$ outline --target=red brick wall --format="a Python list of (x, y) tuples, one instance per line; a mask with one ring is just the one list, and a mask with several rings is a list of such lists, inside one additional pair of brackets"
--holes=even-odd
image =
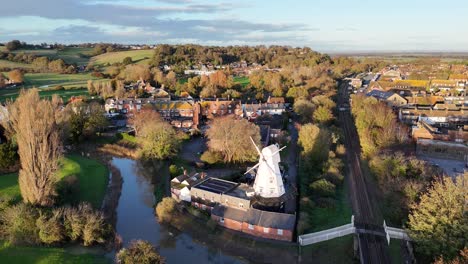
[(278, 230), (273, 228), (269, 228), (269, 232), (267, 233), (264, 232), (264, 228), (259, 226), (254, 226), (253, 230), (249, 229), (249, 224), (245, 222), (243, 223), (242, 224), (242, 232), (250, 234), (254, 236), (266, 238), (271, 239), (288, 241), (292, 241), (293, 237), (293, 235), (291, 231), (287, 230), (283, 230), (283, 235), (278, 235), (277, 231)]
[(223, 226), (223, 227), (238, 231), (241, 231), (242, 227), (242, 223), (234, 220), (228, 219), (224, 219), (224, 223), (220, 222), (220, 217), (213, 215), (211, 217), (214, 221), (218, 223), (218, 225)]

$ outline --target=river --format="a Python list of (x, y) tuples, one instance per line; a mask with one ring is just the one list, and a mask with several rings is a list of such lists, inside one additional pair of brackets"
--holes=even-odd
[(188, 234), (174, 229), (168, 226), (159, 224), (154, 214), (155, 194), (155, 186), (161, 185), (159, 189), (156, 193), (157, 196), (167, 193), (167, 189), (169, 184), (169, 172), (166, 163), (162, 162), (143, 165), (139, 162), (130, 159), (120, 158), (113, 158), (112, 164), (120, 170), (123, 180), (122, 190), (117, 210), (117, 215), (116, 230), (123, 240), (124, 246), (128, 245), (133, 239), (142, 239), (150, 242), (158, 248), (160, 254), (165, 258), (167, 263), (244, 263), (235, 257), (223, 254), (219, 249), (209, 247), (197, 241)]

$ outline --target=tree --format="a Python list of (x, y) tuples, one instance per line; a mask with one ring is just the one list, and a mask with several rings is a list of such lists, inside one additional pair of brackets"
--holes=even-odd
[(89, 95), (95, 95), (97, 93), (96, 90), (96, 89), (92, 80), (88, 80), (87, 83), (87, 87)]
[(122, 62), (124, 65), (128, 65), (133, 63), (132, 58), (130, 57), (125, 57)]
[[(173, 127), (169, 124), (161, 119), (158, 113), (152, 110), (145, 109), (135, 114), (131, 121), (131, 122), (135, 128), (135, 132), (137, 139), (141, 146), (140, 153), (141, 156), (146, 159), (165, 159), (173, 156), (177, 154), (180, 141), (179, 137)], [(145, 119), (149, 117), (152, 119)]]
[(311, 121), (314, 109), (314, 105), (309, 101), (304, 99), (300, 99), (296, 101), (294, 105), (294, 112), (299, 115), (301, 120), (305, 123)]
[(151, 78), (151, 73), (148, 65), (135, 64), (131, 64), (126, 66), (124, 71), (123, 72), (124, 77), (126, 81), (136, 81), (140, 79), (145, 80), (150, 80)]
[(48, 69), (49, 59), (46, 57), (36, 57), (38, 58), (34, 59), (32, 63), (33, 67), (37, 68), (43, 71), (46, 71)]
[(56, 118), (56, 109), (50, 100), (40, 100), (37, 89), (23, 90), (15, 103), (9, 105), (9, 118), (6, 122), (6, 127), (12, 135), (16, 134), (18, 146), (18, 151), (21, 162), (21, 168), (19, 174), (19, 184), (22, 197), (25, 202), (45, 206), (50, 206), (54, 203), (56, 174), (61, 153), (61, 149), (62, 143), (60, 139), (60, 130)]
[(303, 150), (302, 155), (310, 168), (316, 163), (325, 161), (328, 157), (330, 146), (330, 134), (328, 130), (324, 128), (321, 128), (316, 125), (312, 124), (306, 124), (301, 127), (299, 131), (298, 143), (299, 143)]
[(215, 119), (207, 132), (209, 150), (220, 153), (222, 155), (224, 162), (248, 162), (258, 160), (258, 154), (251, 142), (250, 137), (258, 144), (260, 141), (260, 136), (259, 127), (244, 119), (238, 120), (229, 116)]
[(447, 177), (439, 181), (434, 182), (433, 186), (427, 192), (421, 196), (419, 203), (414, 203), (411, 207), (411, 212), (409, 216), (408, 228), (410, 237), (416, 242), (416, 251), (433, 258), (440, 256), (451, 259), (468, 244), (468, 217), (467, 213), (468, 189), (466, 185), (468, 182), (468, 174), (466, 173), (462, 176), (457, 177), (455, 183), (451, 178)]
[(314, 111), (313, 116), (313, 118), (315, 122), (320, 123), (327, 123), (329, 122), (333, 119), (333, 115), (330, 109), (324, 106), (320, 106)]
[(146, 241), (140, 240), (135, 240), (130, 243), (129, 248), (124, 248), (119, 251), (117, 255), (117, 263), (126, 264), (134, 264), (138, 263), (141, 264), (160, 264), (165, 263), (164, 259), (158, 253), (155, 247)]
[(65, 62), (61, 59), (56, 59), (58, 60), (51, 61), (49, 62), (48, 67), (50, 71), (58, 73), (64, 73), (66, 70), (66, 66)]
[(22, 71), (18, 69), (17, 69), (10, 71), (8, 74), (8, 78), (15, 83), (22, 83), (24, 80), (24, 75)]
[(156, 208), (156, 212), (158, 219), (159, 222), (170, 222), (173, 216), (176, 209), (177, 203), (173, 198), (170, 197), (166, 197), (162, 199), (162, 201), (157, 204)]
[(6, 49), (9, 51), (13, 51), (18, 49), (22, 47), (22, 45), (20, 41), (18, 40), (13, 40), (9, 42), (6, 45)]

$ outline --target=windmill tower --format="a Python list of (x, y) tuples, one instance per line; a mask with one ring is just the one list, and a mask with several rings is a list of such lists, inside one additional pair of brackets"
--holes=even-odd
[(281, 172), (279, 167), (280, 157), (279, 153), (284, 147), (280, 149), (275, 145), (271, 145), (262, 149), (262, 151), (259, 150), (252, 138), (250, 138), (260, 156), (259, 161), (257, 164), (246, 172), (247, 173), (256, 168), (258, 168), (257, 171), (256, 176), (253, 187), (256, 195), (266, 198), (277, 198), (283, 195), (285, 192), (284, 184), (283, 184)]

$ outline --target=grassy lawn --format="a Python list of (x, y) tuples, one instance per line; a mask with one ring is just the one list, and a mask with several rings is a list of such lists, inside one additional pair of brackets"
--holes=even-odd
[(330, 240), (302, 247), (301, 250), (302, 261), (305, 263), (356, 263), (358, 262), (354, 261), (353, 244), (353, 236), (350, 235)]
[(91, 58), (90, 63), (91, 65), (104, 66), (109, 63), (110, 64), (116, 63), (118, 62), (122, 62), (125, 57), (131, 57), (134, 63), (141, 64), (147, 64), (153, 56), (154, 50), (151, 49), (147, 50), (138, 50), (124, 51), (105, 53)]
[[(69, 155), (61, 161), (62, 168), (58, 175), (59, 180), (71, 175), (76, 175), (79, 180), (79, 196), (78, 200), (90, 202), (94, 207), (99, 208), (105, 195), (108, 179), (108, 171), (106, 167), (97, 161), (89, 159), (76, 155)], [(18, 184), (18, 176), (17, 172), (12, 174), (0, 175), (0, 195), (9, 196), (20, 199), (20, 192)]]
[(309, 221), (311, 225), (311, 231), (314, 232), (323, 230), (331, 228), (350, 223), (351, 222), (352, 210), (351, 206), (348, 200), (348, 195), (347, 184), (343, 183), (342, 187), (336, 189), (337, 193), (335, 200), (335, 208), (323, 208), (315, 207), (307, 212), (309, 215)]
[(0, 196), (6, 197), (10, 197), (14, 200), (21, 200), (21, 196), (18, 183), (18, 174), (16, 173), (9, 173), (11, 174), (0, 175)]
[(103, 255), (83, 254), (73, 254), (68, 252), (62, 248), (31, 247), (11, 247), (4, 244), (0, 246), (0, 259), (2, 263), (19, 264), (25, 264), (36, 263), (45, 264), (66, 263), (73, 264), (98, 263), (96, 264), (105, 263), (110, 263), (109, 259), (106, 259)]
[(244, 76), (236, 76), (238, 77), (234, 77), (234, 82), (237, 83), (241, 84), (244, 87), (251, 83), (250, 82), (249, 78)]
[(104, 165), (95, 160), (82, 157), (78, 155), (68, 155), (67, 158), (63, 159), (62, 165), (62, 169), (58, 175), (61, 179), (71, 175), (77, 175), (79, 180), (79, 199), (77, 200), (90, 202), (94, 207), (99, 208), (101, 204), (105, 194), (108, 181), (108, 170)]

